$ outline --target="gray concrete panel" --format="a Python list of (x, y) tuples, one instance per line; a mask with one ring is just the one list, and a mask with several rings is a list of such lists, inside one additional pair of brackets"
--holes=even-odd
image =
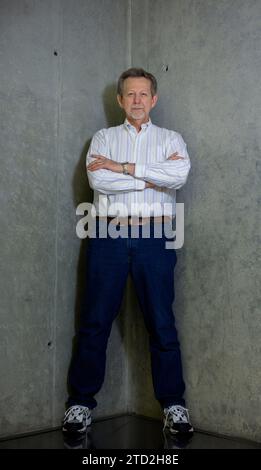
[[(116, 102), (115, 85), (118, 75), (125, 67), (127, 32), (127, 11), (125, 2), (118, 0), (112, 2), (80, 1), (76, 10), (74, 1), (63, 2), (63, 24), (62, 28), (60, 73), (61, 81), (58, 181), (57, 244), (57, 294), (56, 317), (56, 355), (55, 368), (57, 372), (55, 376), (54, 405), (54, 421), (58, 422), (64, 411), (64, 402), (67, 397), (66, 386), (66, 377), (79, 316), (84, 286), (84, 261), (85, 241), (78, 240), (75, 230), (79, 217), (74, 214), (79, 203), (92, 201), (92, 193), (88, 185), (85, 164), (86, 151), (94, 132), (110, 125), (117, 125), (121, 118)], [(108, 347), (108, 366), (104, 386), (97, 397), (98, 405), (93, 417), (116, 414), (124, 411), (126, 407), (125, 389), (126, 385), (126, 357), (124, 353), (121, 321), (115, 323)]]
[[(1, 195), (2, 209), (1, 238), (2, 257), (1, 290), (1, 348), (0, 361), (2, 382), (0, 403), (1, 435), (10, 435), (59, 425), (64, 412), (65, 401), (67, 397), (66, 380), (83, 287), (83, 243), (77, 238), (75, 230), (78, 219), (75, 212), (78, 203), (92, 200), (85, 169), (85, 156), (92, 134), (100, 128), (118, 123), (121, 116), (111, 99), (115, 92), (115, 79), (126, 66), (127, 14), (126, 2), (118, 1), (19, 1), (10, 2), (4, 1), (0, 4), (1, 72), (0, 98), (1, 102)], [(126, 404), (126, 358), (122, 351), (123, 332), (120, 319), (114, 327), (108, 350), (111, 362), (100, 398), (100, 414), (105, 415), (124, 411)]]
[[(140, 2), (133, 0), (132, 55), (133, 65), (143, 65), (145, 48), (147, 52), (147, 68), (158, 77), (160, 99), (153, 115), (154, 121), (159, 125), (179, 131), (187, 143), (192, 162), (192, 170), (186, 187), (178, 192), (178, 201), (185, 203), (185, 247), (178, 252), (178, 264), (176, 270), (176, 313), (182, 347), (187, 388), (187, 401), (195, 425), (204, 430), (260, 440), (261, 432), (259, 416), (261, 411), (260, 390), (260, 268), (260, 151), (261, 66), (260, 56), (261, 40), (261, 3), (254, 0), (248, 2), (238, 1), (149, 1), (140, 15)], [(145, 398), (153, 396), (150, 386), (143, 390), (144, 404), (140, 404), (139, 387), (135, 385), (133, 393), (140, 413), (152, 414)], [(141, 25), (147, 23), (148, 35), (144, 38)], [(144, 374), (141, 363), (137, 375)], [(153, 415), (159, 416), (156, 403)], [(139, 18), (137, 28), (135, 18)]]
[[(50, 398), (52, 387), (52, 354), (49, 343), (52, 336), (52, 316), (54, 297), (55, 275), (55, 221), (56, 187), (55, 122), (56, 107), (55, 96), (56, 81), (55, 74), (55, 58), (53, 54), (53, 45), (56, 36), (55, 23), (57, 12), (53, 2), (12, 2), (2, 1), (0, 7), (1, 88), (0, 95), (1, 117), (1, 137), (0, 142), (1, 164), (1, 209), (2, 213), (1, 232), (1, 351), (0, 355), (1, 385), (0, 413), (1, 417), (1, 434), (9, 434), (51, 426), (52, 407)], [(42, 21), (48, 11), (49, 21)]]

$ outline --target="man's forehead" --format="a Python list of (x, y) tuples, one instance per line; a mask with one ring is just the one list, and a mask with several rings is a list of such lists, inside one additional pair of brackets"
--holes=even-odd
[(124, 80), (124, 89), (131, 89), (140, 88), (150, 90), (151, 86), (151, 84), (150, 80), (144, 77), (128, 77), (128, 78)]

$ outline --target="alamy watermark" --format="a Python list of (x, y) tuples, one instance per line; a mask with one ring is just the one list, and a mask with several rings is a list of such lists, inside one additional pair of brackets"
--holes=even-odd
[[(120, 237), (125, 238), (139, 238), (141, 229), (141, 238), (148, 238), (152, 237), (157, 238), (165, 238), (165, 249), (181, 249), (184, 243), (184, 203), (176, 203), (176, 212), (174, 217), (170, 215), (173, 207), (172, 204), (166, 203), (162, 204), (156, 203), (150, 205), (146, 203), (142, 204), (131, 204), (131, 210), (133, 223), (128, 225), (126, 222), (130, 208), (122, 203), (116, 203), (110, 206), (110, 212), (116, 214), (113, 218), (99, 217), (100, 210), (97, 211), (95, 205), (87, 202), (83, 202), (78, 205), (76, 209), (76, 215), (83, 216), (77, 223), (76, 228), (76, 234), (80, 239), (91, 238), (105, 238), (109, 237), (115, 239)], [(158, 216), (155, 216), (155, 221), (152, 228), (152, 224), (145, 222), (150, 220), (149, 217), (142, 218), (144, 214), (151, 214), (162, 213), (164, 219), (164, 223), (157, 223)], [(142, 225), (137, 225), (138, 218), (142, 219)]]

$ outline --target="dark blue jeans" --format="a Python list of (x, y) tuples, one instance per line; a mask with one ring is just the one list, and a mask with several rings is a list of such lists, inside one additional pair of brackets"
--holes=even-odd
[[(129, 272), (132, 277), (149, 336), (153, 385), (156, 398), (163, 407), (175, 404), (185, 405), (183, 397), (185, 386), (183, 379), (180, 350), (172, 307), (174, 300), (174, 269), (176, 262), (176, 256), (175, 249), (165, 249), (166, 235), (155, 239), (151, 223), (151, 238), (142, 238), (141, 233), (142, 227), (126, 227), (127, 233), (127, 238), (89, 238), (86, 253), (87, 273), (86, 277), (85, 298), (83, 306), (76, 351), (69, 372), (69, 377), (70, 396), (67, 405), (81, 404), (93, 409), (97, 404), (94, 396), (100, 390), (104, 380), (105, 373), (107, 344), (113, 322), (119, 311), (121, 304)], [(131, 238), (130, 229), (135, 230), (137, 238)]]

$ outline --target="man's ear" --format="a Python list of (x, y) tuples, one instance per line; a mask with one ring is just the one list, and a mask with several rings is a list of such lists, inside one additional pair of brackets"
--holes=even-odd
[(158, 95), (157, 94), (153, 96), (152, 99), (152, 108), (155, 106), (158, 100)]
[(121, 95), (117, 94), (117, 99), (118, 103), (121, 108), (123, 107), (122, 104), (122, 99)]

